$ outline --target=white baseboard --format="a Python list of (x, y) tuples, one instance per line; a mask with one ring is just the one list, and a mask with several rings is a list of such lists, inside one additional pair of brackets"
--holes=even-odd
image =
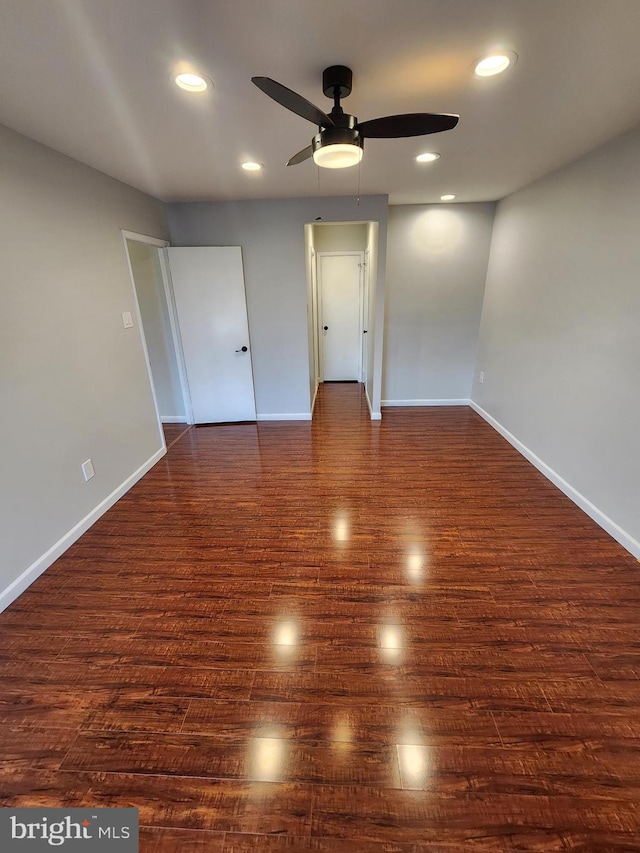
[(166, 454), (166, 449), (160, 449), (88, 514), (24, 571), (0, 593), (0, 613), (6, 608), (24, 591), (84, 533), (121, 497)]
[(266, 414), (256, 414), (256, 421), (309, 421), (313, 418), (311, 412), (299, 412), (297, 413), (288, 413)]
[(372, 405), (369, 397), (367, 388), (365, 383), (363, 383), (365, 395), (366, 400), (370, 414), (371, 420), (381, 420), (382, 418), (381, 412), (374, 412), (372, 409)]
[(640, 543), (597, 507), (533, 452), (479, 405), (472, 400), (468, 404), (547, 478), (609, 534), (636, 558), (640, 560)]
[(453, 399), (418, 399), (396, 400), (381, 400), (381, 407), (418, 407), (422, 406), (426, 407), (433, 406), (467, 406), (471, 404), (469, 398), (457, 398)]
[(182, 415), (180, 416), (164, 415), (160, 416), (161, 423), (165, 424), (178, 423), (187, 423), (186, 416)]

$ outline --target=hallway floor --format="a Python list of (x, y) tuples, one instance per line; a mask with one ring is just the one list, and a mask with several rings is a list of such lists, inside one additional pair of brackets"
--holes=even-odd
[(6, 806), (136, 806), (140, 811), (142, 853), (207, 853), (253, 851), (392, 853), (427, 851), (640, 851), (640, 580), (638, 563), (468, 408), (390, 409), (379, 423), (371, 423), (361, 385), (322, 385), (313, 422), (206, 427), (186, 430), (157, 465), (0, 617), (0, 804)]

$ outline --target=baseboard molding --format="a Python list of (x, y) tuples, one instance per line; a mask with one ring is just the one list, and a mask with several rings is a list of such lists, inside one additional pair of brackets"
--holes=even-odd
[(433, 406), (467, 406), (471, 404), (469, 398), (457, 398), (453, 399), (418, 399), (396, 400), (381, 400), (381, 407), (418, 407), (422, 406), (426, 407)]
[(470, 400), (469, 405), (548, 479), (618, 542), (636, 558), (640, 560), (640, 543), (597, 507), (517, 438), (499, 422), (474, 401)]
[(288, 413), (266, 414), (256, 414), (256, 421), (309, 421), (313, 418), (311, 412), (299, 412), (297, 413)]
[(313, 415), (314, 410), (317, 398), (318, 390), (319, 386), (319, 382), (316, 381), (315, 389), (311, 406), (311, 415)]
[(369, 409), (370, 415), (371, 420), (381, 420), (382, 416), (381, 412), (374, 412), (372, 409), (372, 405), (369, 397), (367, 388), (365, 383), (363, 383), (366, 401)]
[(180, 423), (187, 423), (186, 416), (182, 415), (183, 416), (173, 416), (161, 415), (160, 417), (161, 423), (165, 424)]
[(88, 514), (24, 571), (0, 593), (0, 613), (4, 610), (24, 591), (83, 534), (145, 474), (166, 454), (166, 449), (160, 449)]

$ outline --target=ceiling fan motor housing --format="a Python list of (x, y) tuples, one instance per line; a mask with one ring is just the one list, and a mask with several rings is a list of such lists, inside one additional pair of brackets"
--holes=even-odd
[(338, 94), (340, 98), (348, 97), (352, 90), (352, 71), (348, 67), (340, 65), (336, 65), (328, 67), (324, 70), (322, 83), (324, 95), (333, 100), (335, 93), (335, 88), (339, 90)]
[(362, 149), (364, 140), (356, 129), (352, 127), (328, 127), (315, 134), (312, 140), (312, 149), (314, 153), (321, 148), (331, 145), (345, 144), (357, 146)]

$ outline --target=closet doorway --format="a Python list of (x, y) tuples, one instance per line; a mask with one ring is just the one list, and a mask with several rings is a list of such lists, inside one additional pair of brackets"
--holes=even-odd
[(374, 393), (379, 380), (376, 370), (376, 291), (379, 223), (375, 221), (347, 222), (317, 222), (305, 224), (305, 240), (308, 305), (309, 361), (310, 395), (313, 409), (319, 383), (327, 381), (351, 381), (363, 383), (368, 406), (373, 420), (380, 420), (380, 412), (372, 407), (372, 400), (377, 402), (379, 394)]
[(168, 242), (126, 231), (122, 232), (134, 297), (138, 324), (158, 420), (159, 432), (163, 435), (163, 424), (193, 423), (189, 396), (166, 258), (166, 249)]

